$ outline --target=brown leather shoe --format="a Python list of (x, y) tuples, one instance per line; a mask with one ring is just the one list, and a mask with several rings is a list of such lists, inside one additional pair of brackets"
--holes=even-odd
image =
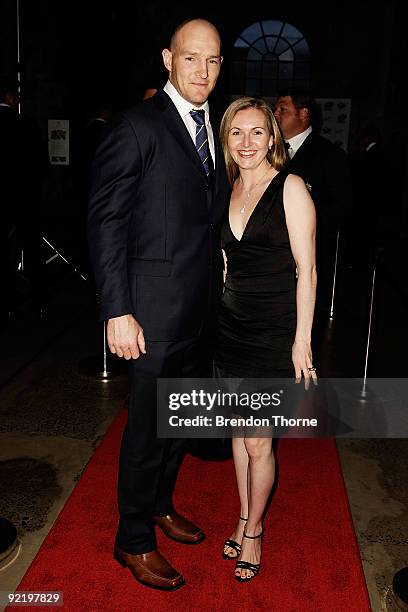
[(205, 539), (205, 535), (203, 531), (186, 518), (175, 512), (174, 512), (165, 516), (154, 516), (153, 519), (156, 524), (160, 527), (166, 536), (178, 542), (186, 544), (195, 544), (199, 543)]
[(117, 546), (114, 551), (114, 558), (124, 567), (128, 567), (137, 581), (146, 586), (156, 589), (169, 591), (173, 591), (179, 588), (185, 584), (185, 580), (181, 574), (177, 572), (157, 550), (142, 554), (131, 554), (127, 553)]

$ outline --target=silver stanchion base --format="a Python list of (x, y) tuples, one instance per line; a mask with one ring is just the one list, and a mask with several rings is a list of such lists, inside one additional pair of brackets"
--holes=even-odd
[(365, 404), (370, 403), (372, 404), (377, 401), (378, 398), (374, 395), (370, 389), (366, 387), (366, 382), (364, 378), (363, 381), (363, 386), (362, 386), (357, 400), (359, 404)]
[(394, 602), (400, 610), (408, 611), (408, 567), (404, 567), (395, 574), (393, 578), (392, 587), (392, 591)]
[(369, 402), (368, 397), (363, 395), (364, 394), (360, 394), (360, 395), (357, 400), (358, 403), (364, 405), (368, 404)]
[(120, 360), (115, 361), (111, 358), (105, 369), (101, 355), (93, 355), (81, 359), (78, 366), (80, 374), (81, 374), (87, 377), (94, 378), (103, 383), (107, 383), (122, 378), (126, 378), (127, 374), (126, 364), (119, 361)]
[(327, 338), (331, 341), (332, 339), (335, 327), (335, 324), (334, 317), (329, 317), (329, 318), (327, 322)]
[(18, 539), (16, 528), (12, 522), (7, 519), (0, 517), (0, 569), (2, 569), (14, 562), (18, 555), (20, 548), (20, 543)]

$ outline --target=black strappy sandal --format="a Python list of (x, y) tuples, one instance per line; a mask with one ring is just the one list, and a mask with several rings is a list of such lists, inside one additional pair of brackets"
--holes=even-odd
[[(253, 579), (259, 572), (260, 568), (260, 564), (253, 564), (249, 562), (239, 560), (236, 564), (235, 569), (244, 569), (253, 572), (251, 576), (243, 578), (242, 576), (238, 576), (234, 574), (236, 579), (240, 582), (247, 582)], [(250, 539), (255, 539), (262, 538), (263, 532), (256, 536), (247, 536), (244, 531), (243, 537)]]
[[(228, 546), (234, 550), (237, 554), (232, 556), (231, 556), (227, 554), (223, 551), (222, 555), (223, 559), (228, 560), (233, 560), (238, 558), (241, 552), (241, 545), (237, 542), (236, 541), (231, 539), (227, 539), (224, 543), (224, 550), (226, 546)], [(246, 522), (247, 520), (248, 519), (240, 516), (239, 519)]]

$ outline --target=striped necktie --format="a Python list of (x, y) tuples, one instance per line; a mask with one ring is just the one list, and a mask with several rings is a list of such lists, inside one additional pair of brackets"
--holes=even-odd
[(284, 142), (287, 153), (290, 159), (292, 159), (294, 155), (294, 151), (291, 145), (288, 141), (285, 140)]
[(193, 109), (189, 112), (196, 124), (196, 132), (195, 145), (198, 153), (203, 164), (206, 175), (208, 178), (214, 169), (214, 166), (209, 147), (207, 130), (205, 124), (205, 110), (202, 109), (198, 110)]

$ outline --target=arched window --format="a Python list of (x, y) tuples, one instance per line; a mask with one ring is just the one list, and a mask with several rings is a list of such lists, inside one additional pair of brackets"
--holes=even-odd
[(301, 88), (307, 88), (310, 83), (310, 52), (308, 44), (303, 35), (298, 29), (286, 22), (270, 20), (263, 20), (255, 23), (245, 29), (239, 36), (234, 44), (233, 68), (232, 73), (234, 93), (251, 95), (274, 96), (283, 88), (294, 86)]

